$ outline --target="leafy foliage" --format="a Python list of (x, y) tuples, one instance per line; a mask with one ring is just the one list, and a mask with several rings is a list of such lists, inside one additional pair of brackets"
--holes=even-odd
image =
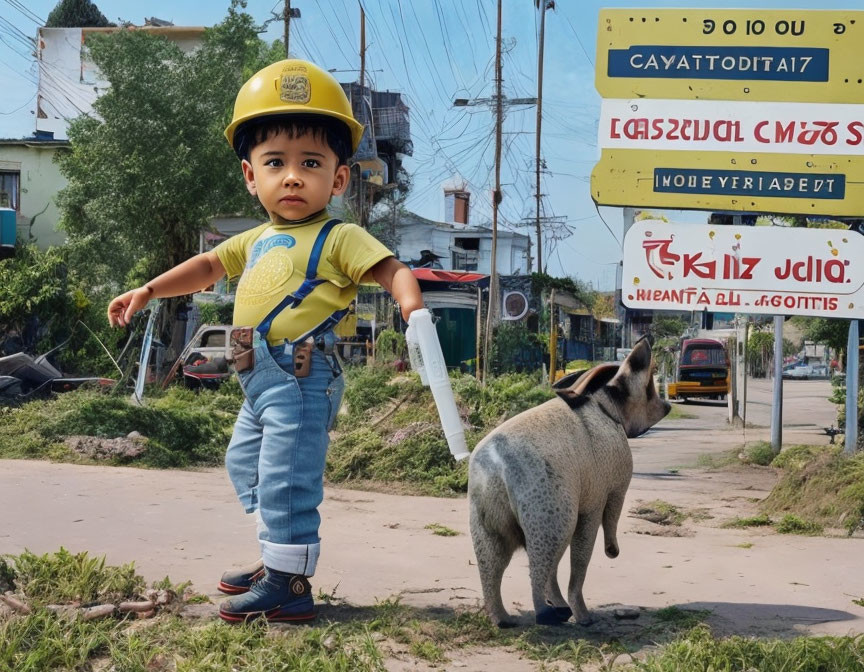
[(560, 278), (553, 277), (543, 273), (531, 273), (532, 292), (538, 295), (543, 292), (547, 292), (554, 288), (560, 291), (564, 291), (570, 294), (588, 308), (592, 309), (598, 293), (587, 287), (582, 281), (570, 277)]
[(102, 13), (94, 3), (89, 0), (60, 0), (48, 16), (46, 22), (46, 27), (102, 27), (115, 26)]
[(141, 31), (125, 30), (88, 37), (89, 55), (111, 87), (94, 102), (94, 116), (81, 116), (69, 124), (70, 149), (56, 158), (69, 185), (60, 192), (61, 226), (68, 234), (75, 264), (90, 264), (91, 275), (119, 282), (148, 279), (195, 254), (199, 234), (215, 214), (249, 211), (253, 203), (244, 189), (234, 154), (221, 135), (230, 118), (236, 90), (258, 67), (278, 57), (257, 36), (252, 17), (239, 10), (245, 3), (234, 0), (225, 21), (206, 31), (200, 48), (188, 53), (167, 39)]

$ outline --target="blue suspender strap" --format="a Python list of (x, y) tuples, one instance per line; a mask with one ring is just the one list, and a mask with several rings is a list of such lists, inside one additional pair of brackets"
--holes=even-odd
[(342, 221), (338, 219), (331, 219), (320, 229), (313, 246), (307, 266), (306, 277), (298, 289), (292, 294), (288, 294), (264, 319), (256, 328), (263, 339), (267, 337), (273, 319), (287, 307), (296, 308), (314, 288), (325, 281), (316, 277), (318, 266), (325, 242), (331, 230)]

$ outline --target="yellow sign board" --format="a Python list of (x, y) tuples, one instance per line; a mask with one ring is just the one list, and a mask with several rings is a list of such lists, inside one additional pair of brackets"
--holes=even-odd
[(628, 99), (644, 98), (845, 103), (864, 103), (864, 11), (840, 10), (796, 10), (657, 9), (634, 8), (601, 10), (597, 44), (596, 88), (603, 98)]
[(856, 156), (734, 152), (654, 151), (647, 149), (603, 149), (601, 159), (591, 174), (591, 197), (601, 205), (777, 213), (820, 216), (864, 217), (864, 160)]

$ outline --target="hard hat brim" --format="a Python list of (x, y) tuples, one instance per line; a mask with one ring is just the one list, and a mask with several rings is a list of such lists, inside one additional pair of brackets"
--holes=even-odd
[(363, 125), (351, 117), (330, 110), (319, 108), (307, 108), (294, 110), (287, 110), (283, 107), (272, 107), (234, 119), (225, 130), (224, 134), (230, 145), (234, 149), (234, 137), (237, 130), (242, 124), (248, 121), (268, 116), (287, 116), (298, 115), (311, 116), (320, 115), (340, 120), (348, 126), (352, 141), (352, 154), (357, 151), (365, 130)]

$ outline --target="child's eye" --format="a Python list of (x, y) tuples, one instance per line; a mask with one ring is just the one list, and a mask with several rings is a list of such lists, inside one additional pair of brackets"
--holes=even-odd
[(315, 159), (307, 159), (302, 162), (301, 166), (308, 168), (315, 168), (320, 166), (320, 162)]
[(272, 158), (266, 161), (265, 162), (265, 166), (278, 167), (282, 166), (283, 164), (281, 159), (277, 158)]

